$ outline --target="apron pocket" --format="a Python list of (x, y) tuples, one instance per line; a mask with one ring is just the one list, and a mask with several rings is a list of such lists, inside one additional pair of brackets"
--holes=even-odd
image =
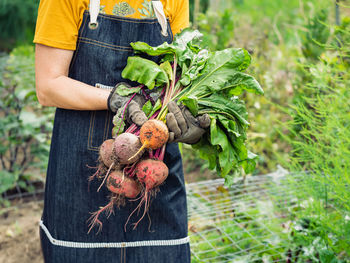
[(113, 125), (112, 122), (112, 115), (110, 111), (91, 111), (90, 116), (90, 121), (88, 137), (88, 150), (95, 151), (99, 151), (100, 146), (106, 139), (111, 138), (111, 130)]

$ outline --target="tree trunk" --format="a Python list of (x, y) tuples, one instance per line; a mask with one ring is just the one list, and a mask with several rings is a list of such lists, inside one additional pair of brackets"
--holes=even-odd
[(209, 4), (210, 2), (209, 7), (210, 11), (215, 12), (217, 12), (219, 8), (220, 0), (210, 0)]
[(200, 0), (195, 0), (194, 3), (194, 8), (193, 21), (193, 25), (196, 29), (197, 25), (197, 21), (198, 15), (200, 11)]

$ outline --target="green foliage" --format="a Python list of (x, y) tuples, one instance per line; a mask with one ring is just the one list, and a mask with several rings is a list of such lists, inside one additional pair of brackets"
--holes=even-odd
[(320, 10), (314, 17), (310, 18), (308, 23), (306, 27), (307, 31), (302, 37), (302, 50), (305, 57), (311, 59), (317, 59), (325, 50), (325, 44), (326, 44), (330, 34), (330, 31), (327, 24), (328, 18), (328, 12), (325, 10)]
[[(199, 0), (198, 2), (199, 6), (197, 7), (199, 10), (199, 12), (204, 13), (207, 11), (209, 4), (209, 0)], [(189, 0), (190, 17), (190, 21), (193, 21), (196, 14), (194, 14), (195, 4), (196, 0)]]
[[(349, 203), (350, 197), (350, 128), (349, 100), (350, 96), (350, 68), (347, 62), (350, 42), (343, 41), (340, 46), (330, 46), (327, 51), (321, 54), (318, 62), (306, 64), (304, 73), (309, 81), (308, 83), (297, 83), (300, 87), (298, 98), (289, 110), (292, 118), (284, 127), (289, 131), (289, 135), (284, 137), (291, 146), (290, 158), (283, 164), (295, 173), (305, 172), (302, 182), (294, 182), (293, 187), (299, 190), (297, 193), (300, 209), (294, 212), (296, 220), (292, 237), (292, 249), (294, 256), (298, 253), (299, 262), (304, 262), (308, 260), (312, 262), (348, 262), (350, 258), (350, 207)], [(340, 37), (346, 39), (347, 33)], [(305, 226), (300, 226), (303, 221)]]
[(1, 167), (0, 174), (0, 193), (12, 188), (17, 181), (21, 187), (26, 188), (26, 181), (33, 175), (33, 168), (44, 169), (47, 162), (49, 147), (48, 142), (50, 133), (52, 129), (52, 110), (39, 106), (35, 92), (34, 67), (34, 50), (33, 46), (21, 46), (13, 50), (9, 56), (5, 56), (1, 58), (0, 71), (0, 154), (0, 163)]
[(203, 42), (203, 46), (212, 50), (221, 50), (230, 46), (232, 46), (232, 41), (234, 37), (234, 32), (235, 20), (233, 15), (234, 11), (230, 9), (226, 9), (217, 13), (211, 12), (206, 13), (208, 14), (200, 14), (198, 18), (198, 29), (204, 34), (202, 44)]
[(128, 60), (127, 65), (122, 72), (122, 77), (134, 81), (138, 82), (147, 86), (151, 91), (155, 86), (159, 86), (164, 83), (168, 83), (169, 81), (167, 73), (157, 64), (150, 60), (134, 56), (136, 57), (129, 57)]
[[(288, 252), (290, 258), (294, 260), (294, 262), (310, 262), (333, 263), (343, 263), (348, 262), (343, 258), (348, 258), (345, 254), (341, 256), (343, 259), (339, 259), (336, 252), (328, 244), (337, 238), (329, 234), (327, 229), (316, 220), (315, 220), (309, 216), (308, 218), (304, 218), (298, 219), (293, 223), (290, 241), (291, 241)], [(341, 249), (348, 249), (346, 246)]]
[(39, 0), (2, 0), (0, 3), (0, 30), (1, 34), (0, 41), (0, 50), (9, 50), (13, 48), (16, 44), (21, 43), (30, 43), (33, 39), (36, 19), (37, 15), (37, 11)]
[[(178, 100), (188, 107), (194, 116), (198, 114), (208, 114), (211, 120), (211, 125), (209, 130), (194, 147), (199, 151), (199, 157), (209, 161), (209, 169), (216, 169), (218, 176), (224, 177), (226, 185), (230, 185), (234, 176), (241, 173), (242, 167), (246, 173), (251, 173), (254, 169), (257, 156), (248, 152), (245, 142), (246, 138), (246, 131), (249, 125), (247, 118), (248, 114), (244, 102), (236, 97), (246, 91), (260, 95), (264, 93), (258, 82), (245, 72), (251, 61), (250, 55), (246, 50), (238, 48), (229, 48), (219, 51), (209, 52), (197, 43), (201, 36), (198, 30), (187, 29), (176, 35), (172, 44), (164, 43), (156, 47), (152, 47), (145, 43), (141, 42), (132, 43), (133, 50), (145, 52), (149, 55), (166, 55), (163, 61), (173, 61), (174, 65), (180, 66), (174, 69), (174, 73), (169, 75), (175, 75), (177, 70), (182, 74), (178, 74), (179, 80), (175, 85), (175, 79), (170, 85), (165, 81), (159, 81), (161, 75), (168, 76), (161, 68), (153, 62), (139, 57), (132, 57), (128, 59), (128, 63), (122, 73), (123, 77), (133, 80), (145, 85), (150, 89), (166, 82), (166, 99), (171, 98), (172, 101)], [(161, 120), (162, 114), (166, 110), (167, 100), (159, 114)]]

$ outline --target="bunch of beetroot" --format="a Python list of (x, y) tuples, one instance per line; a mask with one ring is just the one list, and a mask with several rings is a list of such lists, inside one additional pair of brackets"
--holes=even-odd
[(89, 178), (90, 181), (97, 177), (103, 181), (98, 189), (98, 192), (104, 184), (111, 193), (110, 200), (108, 204), (92, 214), (89, 220), (90, 231), (97, 224), (101, 230), (102, 223), (99, 219), (100, 214), (104, 212), (109, 216), (113, 213), (114, 204), (118, 207), (125, 204), (126, 199), (136, 199), (140, 194), (140, 202), (136, 209), (130, 215), (128, 221), (133, 214), (144, 206), (144, 211), (138, 222), (134, 223), (134, 229), (147, 213), (150, 201), (150, 197), (155, 195), (159, 186), (164, 182), (168, 175), (168, 168), (163, 161), (166, 143), (169, 137), (169, 133), (167, 127), (163, 121), (152, 119), (145, 122), (139, 129), (136, 125), (132, 125), (124, 132), (112, 139), (105, 140), (100, 148), (99, 155), (99, 166), (97, 171), (93, 176)]

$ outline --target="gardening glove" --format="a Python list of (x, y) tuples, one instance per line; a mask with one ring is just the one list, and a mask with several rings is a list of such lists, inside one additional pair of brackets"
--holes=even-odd
[(210, 125), (210, 118), (208, 114), (201, 115), (195, 118), (189, 110), (183, 105), (178, 106), (174, 101), (168, 102), (168, 108), (169, 112), (166, 117), (166, 123), (168, 127), (169, 131), (169, 142), (180, 142), (189, 144), (193, 144), (197, 143)]
[[(142, 95), (136, 94), (133, 99), (129, 102), (132, 96), (123, 96), (119, 95), (116, 91), (118, 86), (120, 85), (131, 86), (126, 83), (119, 83), (112, 89), (108, 98), (108, 109), (116, 114), (119, 108), (124, 108), (129, 101), (125, 114), (128, 123), (134, 123), (139, 126), (142, 126), (147, 120), (146, 114), (142, 111), (142, 107), (146, 101)], [(107, 86), (99, 85), (95, 85), (101, 88), (105, 88)]]

